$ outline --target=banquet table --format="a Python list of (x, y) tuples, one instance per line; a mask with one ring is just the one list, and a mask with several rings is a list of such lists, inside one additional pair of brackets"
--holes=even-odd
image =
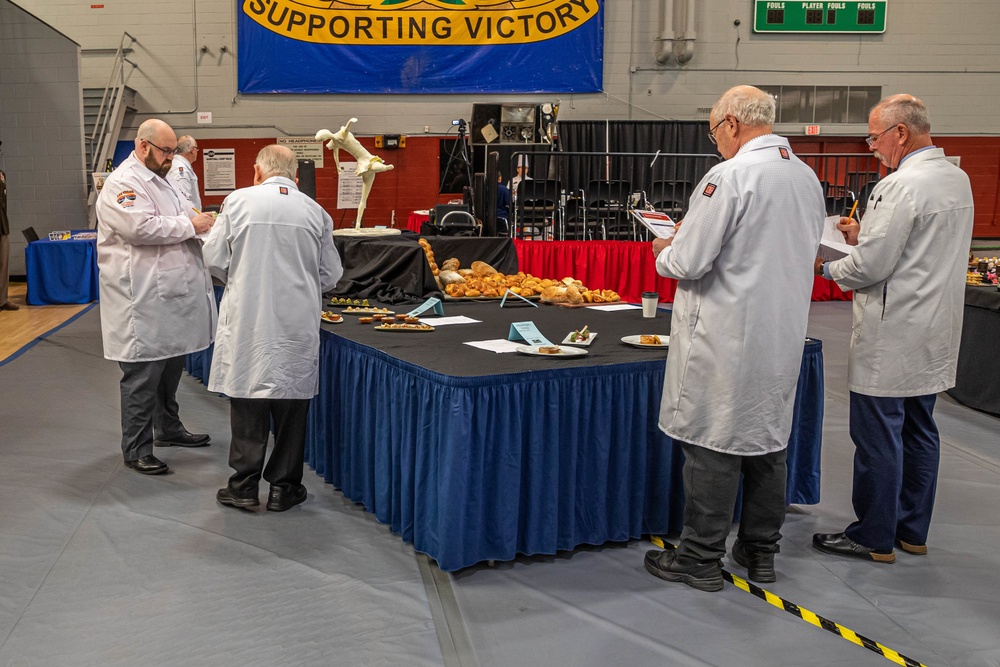
[(421, 230), (423, 223), (429, 222), (430, 216), (428, 210), (410, 211), (407, 221), (407, 229), (419, 234)]
[[(642, 319), (640, 309), (612, 312), (551, 306), (499, 308), (498, 302), (445, 303), (446, 316), (466, 315), (480, 323), (438, 327), (431, 333), (379, 332), (346, 314), (344, 323), (322, 325), (319, 393), (310, 408), (305, 460), (324, 478), (448, 572), (489, 560), (511, 560), (519, 554), (552, 554), (584, 544), (599, 544), (680, 530), (683, 508), (680, 450), (656, 427), (667, 350), (634, 348), (619, 341), (625, 335), (669, 332), (669, 312), (661, 310), (658, 320)], [(805, 345), (789, 445), (787, 502), (818, 503), (823, 392), (822, 343), (813, 339)], [(562, 358), (492, 353), (462, 343), (507, 337), (511, 323), (531, 320), (549, 340), (558, 343), (571, 331), (587, 325), (598, 334), (584, 357)]]
[(996, 286), (966, 285), (964, 315), (956, 376), (956, 386), (946, 392), (964, 405), (1000, 416), (1000, 357), (996, 353), (996, 342), (1000, 333), (1000, 293)]
[[(29, 243), (25, 249), (27, 288), (27, 304), (32, 305), (63, 304), (82, 304), (99, 300), (99, 294), (96, 239), (73, 239), (54, 241), (46, 237)], [(72, 232), (73, 236), (93, 230), (79, 230)]]
[[(655, 259), (648, 242), (618, 241), (536, 241), (515, 239), (514, 243), (518, 257), (519, 270), (538, 276), (559, 279), (571, 275), (592, 289), (614, 289), (625, 301), (639, 302), (643, 291), (657, 291), (661, 302), (673, 303), (678, 281), (658, 276), (655, 267)], [(812, 301), (851, 300), (851, 293), (842, 291), (834, 282), (815, 276), (812, 293)]]

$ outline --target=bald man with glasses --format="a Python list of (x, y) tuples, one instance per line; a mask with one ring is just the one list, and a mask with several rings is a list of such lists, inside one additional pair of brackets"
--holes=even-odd
[(936, 490), (940, 441), (933, 413), (937, 393), (954, 386), (964, 310), (965, 276), (973, 226), (974, 205), (970, 181), (964, 171), (947, 161), (943, 150), (933, 145), (927, 108), (918, 98), (903, 94), (882, 99), (870, 112), (866, 142), (877, 158), (894, 172), (879, 182), (872, 191), (861, 223), (844, 217), (838, 226), (853, 249), (847, 256), (832, 262), (815, 261), (815, 272), (836, 282), (843, 290), (854, 290), (853, 327), (848, 373), (850, 396), (850, 434), (855, 446), (852, 502), (857, 519), (842, 532), (814, 534), (813, 545), (823, 552), (879, 563), (895, 562), (894, 545), (912, 555), (927, 554), (927, 539)]
[(108, 176), (97, 201), (101, 323), (105, 358), (118, 362), (123, 374), (120, 384), (123, 458), (126, 466), (142, 474), (165, 474), (169, 467), (153, 454), (153, 445), (195, 447), (209, 444), (209, 435), (189, 433), (179, 418), (176, 394), (186, 354), (206, 349), (213, 340), (217, 317), (213, 286), (202, 255), (202, 241), (195, 236), (208, 232), (215, 220), (210, 213), (196, 214), (187, 197), (166, 180), (178, 145), (174, 130), (162, 120), (150, 119), (139, 125), (132, 154)]

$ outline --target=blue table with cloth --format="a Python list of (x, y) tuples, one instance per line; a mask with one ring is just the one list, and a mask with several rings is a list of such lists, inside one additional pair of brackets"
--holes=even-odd
[[(667, 351), (632, 348), (620, 342), (621, 336), (669, 331), (668, 315), (656, 320), (642, 320), (640, 310), (609, 312), (554, 307), (501, 309), (494, 303), (447, 303), (447, 315), (466, 315), (482, 323), (439, 327), (432, 333), (378, 332), (346, 315), (344, 324), (322, 325), (320, 391), (310, 408), (305, 459), (318, 473), (420, 551), (434, 558), (442, 570), (451, 571), (489, 560), (509, 560), (520, 554), (551, 554), (583, 545), (627, 540), (680, 530), (683, 516), (682, 453), (656, 426)], [(814, 340), (806, 343), (800, 374), (788, 460), (788, 503), (818, 503), (823, 395), (822, 343)], [(532, 320), (546, 337), (555, 342), (586, 324), (599, 334), (584, 357), (559, 359), (490, 352), (466, 346), (462, 342), (506, 337), (512, 322)]]
[[(63, 304), (83, 304), (99, 300), (99, 295), (96, 239), (83, 239), (75, 238), (55, 241), (43, 238), (27, 244), (25, 251), (27, 287), (27, 304), (32, 305)], [(89, 230), (72, 231), (74, 237)]]

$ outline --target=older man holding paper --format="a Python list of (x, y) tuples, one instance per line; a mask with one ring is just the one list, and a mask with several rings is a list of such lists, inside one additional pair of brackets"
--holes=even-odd
[(689, 212), (674, 237), (652, 241), (658, 274), (679, 280), (671, 325), (671, 348), (667, 360), (659, 427), (679, 444), (685, 455), (683, 476), (686, 501), (683, 530), (678, 548), (646, 553), (645, 568), (658, 577), (710, 592), (723, 589), (720, 560), (725, 553), (741, 472), (744, 476), (742, 520), (732, 554), (734, 561), (748, 568), (750, 579), (761, 582), (775, 581), (774, 562), (785, 512), (786, 449), (791, 427), (795, 390), (803, 352), (813, 279), (811, 271), (824, 220), (824, 198), (816, 174), (793, 155), (787, 140), (771, 133), (775, 112), (774, 98), (752, 86), (738, 86), (726, 92), (710, 111), (710, 136), (726, 161), (712, 168), (697, 186), (689, 202)]

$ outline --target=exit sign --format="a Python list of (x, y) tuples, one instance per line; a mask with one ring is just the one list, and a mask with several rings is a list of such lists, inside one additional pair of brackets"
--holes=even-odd
[(887, 0), (870, 0), (865, 2), (851, 1), (821, 1), (755, 0), (754, 21), (754, 32), (759, 33), (777, 32), (784, 33), (884, 33), (886, 24), (886, 8)]

